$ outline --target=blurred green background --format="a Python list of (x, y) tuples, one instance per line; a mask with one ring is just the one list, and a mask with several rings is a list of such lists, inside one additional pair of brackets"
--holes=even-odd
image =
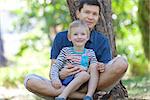
[[(28, 74), (32, 73), (40, 75), (49, 78), (48, 76), (50, 61), (50, 51), (52, 43), (56, 33), (63, 30), (67, 29), (68, 25), (71, 21), (69, 10), (66, 3), (66, 0), (0, 0), (0, 20), (1, 24), (0, 31), (0, 67), (0, 99), (5, 99), (3, 98), (12, 99), (15, 97), (12, 93), (6, 94), (1, 90), (10, 91), (11, 89), (15, 91), (19, 90), (26, 91), (18, 95), (24, 98), (41, 99), (25, 90), (23, 83), (24, 77)], [(150, 62), (150, 6), (150, 0), (112, 0), (112, 13), (114, 32), (116, 36), (116, 42), (117, 50), (118, 54), (125, 56), (128, 60), (129, 64), (129, 68), (126, 74), (123, 78), (123, 82), (128, 91), (130, 98), (150, 98)]]

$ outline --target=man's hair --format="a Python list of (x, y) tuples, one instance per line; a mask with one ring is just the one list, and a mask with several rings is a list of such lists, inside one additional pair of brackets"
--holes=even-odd
[(69, 25), (68, 34), (69, 36), (71, 33), (71, 29), (73, 28), (80, 27), (84, 28), (82, 29), (87, 31), (86, 32), (89, 36), (90, 32), (88, 26), (85, 22), (86, 21), (80, 20), (76, 20), (74, 21)]
[(82, 8), (83, 8), (84, 4), (91, 5), (95, 5), (99, 7), (99, 11), (100, 9), (100, 5), (98, 1), (96, 0), (79, 0), (79, 4), (78, 9), (80, 12)]

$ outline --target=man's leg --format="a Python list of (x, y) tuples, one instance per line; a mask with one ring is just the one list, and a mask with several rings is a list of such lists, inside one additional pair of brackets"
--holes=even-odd
[(51, 81), (40, 76), (33, 74), (29, 74), (31, 75), (27, 75), (25, 78), (24, 84), (25, 84), (26, 89), (27, 89), (31, 92), (37, 95), (46, 96), (50, 97), (51, 96), (57, 96), (58, 95), (63, 91), (64, 87), (63, 87), (60, 89), (56, 89), (52, 87), (51, 82)]
[(115, 58), (107, 64), (104, 72), (102, 73), (100, 73), (100, 78), (98, 84), (97, 90), (103, 90), (110, 91), (121, 79), (125, 73), (128, 67), (127, 60), (124, 58), (120, 56), (121, 57), (117, 57)]
[[(33, 74), (29, 74), (31, 75), (27, 75), (25, 78), (24, 84), (26, 88), (26, 89), (38, 96), (42, 97), (43, 98), (47, 98), (45, 99), (49, 98), (51, 100), (55, 99), (51, 97), (59, 96), (58, 95), (65, 89), (63, 88), (58, 90), (52, 87), (51, 82), (51, 81), (40, 76)], [(74, 92), (72, 93), (68, 96), (72, 98), (76, 98), (80, 99), (78, 98), (84, 98), (82, 97), (86, 95), (84, 93)]]

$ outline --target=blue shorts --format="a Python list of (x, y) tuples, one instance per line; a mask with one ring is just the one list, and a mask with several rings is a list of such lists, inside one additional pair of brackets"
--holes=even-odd
[(67, 77), (63, 80), (61, 80), (61, 81), (64, 86), (66, 86), (74, 79), (74, 75), (71, 75)]

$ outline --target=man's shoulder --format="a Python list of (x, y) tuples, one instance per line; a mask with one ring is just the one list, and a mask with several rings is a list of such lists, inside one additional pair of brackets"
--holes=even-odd
[[(63, 41), (67, 41), (68, 40), (67, 35), (68, 31), (66, 30), (67, 31), (62, 31), (57, 33), (54, 40), (57, 41), (62, 42)], [(61, 45), (60, 43), (59, 45)]]
[(105, 44), (104, 43), (109, 41), (108, 37), (106, 37), (103, 33), (95, 31), (92, 33), (94, 33), (92, 37), (92, 39), (98, 46), (100, 42), (100, 44), (101, 44)]
[(67, 36), (68, 31), (66, 30), (64, 31), (59, 32), (55, 35), (57, 36), (61, 36), (62, 37)]
[(96, 31), (94, 31), (95, 36), (98, 38), (104, 39), (108, 39), (104, 34), (104, 33)]

